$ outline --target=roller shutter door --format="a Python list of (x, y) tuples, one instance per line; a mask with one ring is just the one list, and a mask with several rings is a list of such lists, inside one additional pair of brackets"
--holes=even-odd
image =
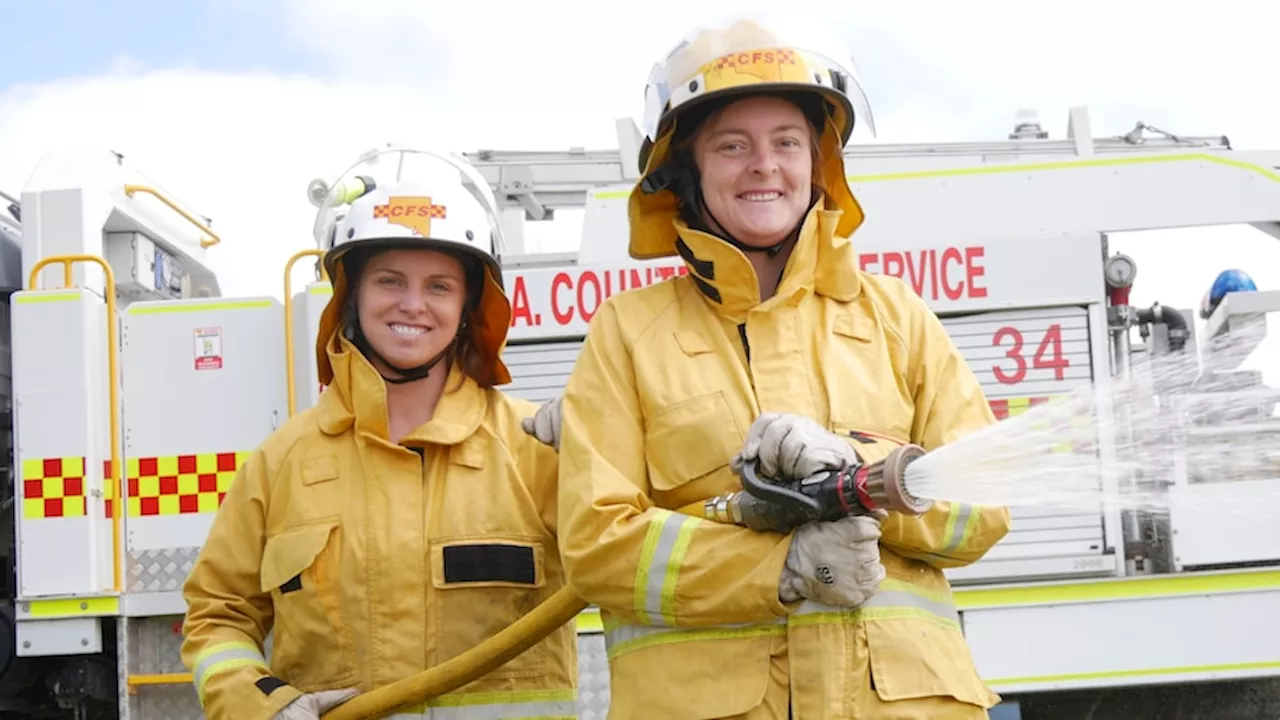
[[(1088, 313), (1083, 307), (1060, 308), (993, 312), (946, 319), (942, 322), (979, 380), (997, 418), (1014, 417), (1033, 406), (1092, 383), (1093, 370)], [(1112, 566), (1100, 558), (1105, 548), (1101, 500), (1096, 481), (1082, 475), (1079, 492), (1099, 495), (1096, 512), (1064, 512), (1033, 508), (1012, 508), (1013, 525), (1009, 534), (979, 562), (972, 566), (948, 571), (948, 575), (959, 581), (1038, 576), (1068, 575), (1107, 570)]]

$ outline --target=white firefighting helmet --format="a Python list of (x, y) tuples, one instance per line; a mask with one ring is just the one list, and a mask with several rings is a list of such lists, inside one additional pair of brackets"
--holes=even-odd
[(343, 258), (356, 249), (422, 248), (454, 253), (476, 267), (478, 287), (468, 287), (466, 327), (472, 341), (487, 363), (487, 377), (475, 379), (485, 384), (499, 385), (511, 381), (501, 357), (512, 310), (504, 291), (501, 264), (503, 245), (497, 205), (488, 183), (468, 161), (457, 154), (393, 146), (370, 151), (333, 181), (314, 180), (308, 189), (309, 199), (318, 209), (313, 228), (334, 293), (321, 318), (317, 355), (321, 382), (327, 384), (332, 375), (326, 348), (336, 330), (355, 320), (345, 317), (354, 278), (348, 278)]
[(332, 275), (336, 262), (351, 248), (368, 245), (431, 247), (468, 253), (484, 262), (500, 285), (502, 281), (500, 259), (503, 243), (496, 202), (487, 182), (466, 159), (456, 154), (391, 146), (367, 153), (331, 185), (314, 180), (310, 189), (312, 203), (319, 205), (314, 230), (321, 249), (325, 250), (325, 269)]

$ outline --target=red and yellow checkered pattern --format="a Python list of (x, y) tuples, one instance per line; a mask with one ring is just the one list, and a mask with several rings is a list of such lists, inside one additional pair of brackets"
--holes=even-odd
[(212, 513), (218, 509), (239, 468), (250, 452), (225, 452), (152, 457), (133, 457), (126, 460), (128, 503), (128, 517), (146, 517)]
[(1031, 408), (1051, 401), (1057, 396), (1030, 396), (1026, 397), (989, 400), (989, 404), (997, 420), (1004, 420), (1021, 414)]
[[(86, 517), (88, 504), (85, 488), (86, 474), (86, 458), (73, 456), (57, 458), (25, 458), (22, 463), (22, 503), (24, 519), (38, 519), (72, 517)], [(103, 463), (101, 479), (103, 479), (105, 517), (111, 517), (115, 483), (104, 481), (112, 476), (110, 459)]]

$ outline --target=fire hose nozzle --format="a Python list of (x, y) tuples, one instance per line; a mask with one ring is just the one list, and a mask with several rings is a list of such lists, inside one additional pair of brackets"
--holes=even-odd
[(801, 524), (814, 521), (829, 521), (852, 515), (867, 514), (876, 510), (887, 510), (913, 516), (922, 514), (934, 506), (931, 499), (916, 497), (907, 490), (906, 471), (909, 464), (926, 453), (919, 445), (908, 444), (894, 450), (882, 460), (869, 464), (857, 463), (838, 470), (823, 472), (800, 480), (779, 482), (761, 479), (754, 463), (748, 463), (741, 470), (743, 489), (708, 499), (703, 506), (703, 515), (711, 520), (741, 525), (755, 529), (785, 532)]

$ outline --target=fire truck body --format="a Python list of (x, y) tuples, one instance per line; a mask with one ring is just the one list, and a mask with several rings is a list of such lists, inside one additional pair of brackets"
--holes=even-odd
[[(89, 708), (93, 717), (180, 718), (201, 716), (189, 678), (178, 657), (181, 587), (237, 466), (292, 410), (310, 407), (319, 395), (313, 352), (318, 317), (331, 292), (326, 281), (286, 285), (283, 303), (273, 297), (223, 298), (204, 257), (219, 239), (208, 223), (141, 177), (117, 155), (103, 152), (49, 156), (38, 166), (21, 198), (21, 275), (6, 265), (12, 336), (14, 603), (12, 653), (0, 683), (0, 701)], [(938, 314), (983, 384), (997, 417), (1015, 416), (1043, 401), (1132, 372), (1138, 359), (1169, 344), (1161, 326), (1144, 348), (1128, 346), (1135, 310), (1111, 304), (1107, 280), (1124, 280), (1107, 248), (1107, 232), (1248, 223), (1276, 235), (1280, 216), (1280, 152), (1235, 152), (1223, 138), (1089, 138), (1087, 114), (1077, 108), (1068, 141), (1020, 136), (993, 143), (858, 147), (848, 152), (848, 169), (869, 219), (854, 238), (864, 270), (901, 276)], [(1165, 518), (1104, 507), (1099, 479), (1082, 473), (1077, 487), (1088, 513), (1015, 508), (1013, 532), (981, 562), (948, 572), (979, 669), (996, 690), (1016, 700), (1052, 690), (1280, 675), (1280, 629), (1269, 610), (1280, 602), (1280, 536), (1269, 519), (1280, 506), (1280, 472), (1205, 485), (1176, 462), (1168, 473), (1173, 492), (1199, 493), (1207, 506), (1223, 493), (1257, 495), (1254, 514), (1173, 513)], [(620, 122), (620, 152), (476, 153), (471, 157), (504, 205), (503, 222), (515, 251), (504, 257), (505, 280), (516, 313), (505, 357), (515, 378), (508, 392), (538, 401), (560, 393), (591, 316), (605, 296), (685, 273), (678, 259), (636, 262), (626, 257), (625, 198), (634, 177), (634, 130)], [(1211, 352), (1214, 338), (1280, 318), (1280, 292), (1230, 295), (1190, 347)], [(599, 616), (589, 610), (580, 617), (581, 718), (603, 718), (609, 698)], [(583, 209), (582, 248), (574, 254), (521, 254), (527, 224)], [(1112, 460), (1123, 437), (1102, 432), (1096, 439), (1099, 465)]]

